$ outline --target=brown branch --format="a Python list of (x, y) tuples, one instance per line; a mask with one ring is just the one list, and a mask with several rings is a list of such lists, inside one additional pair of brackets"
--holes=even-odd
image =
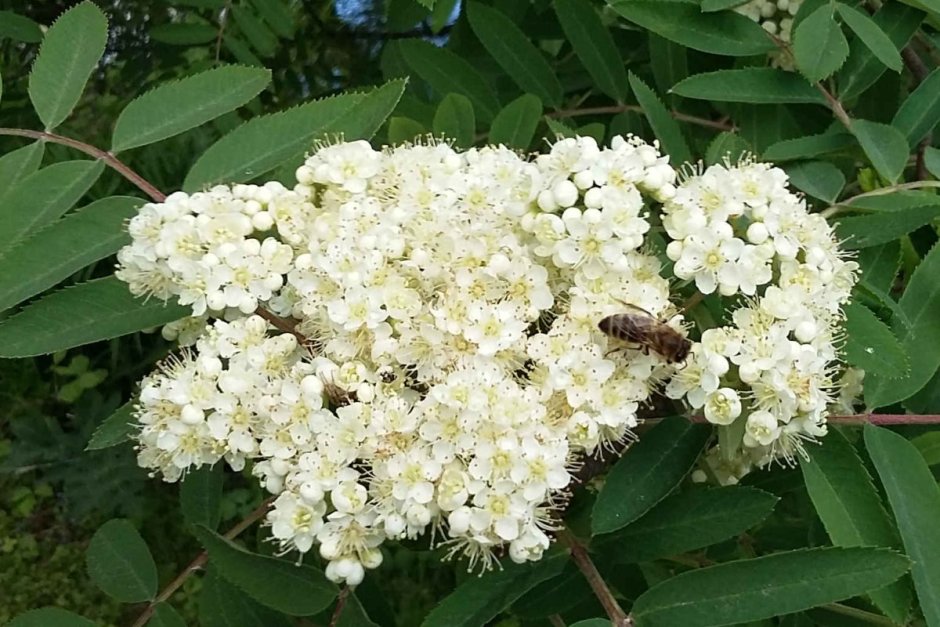
[(566, 627), (566, 624), (562, 617), (558, 614), (553, 614), (548, 616), (548, 620), (552, 627)]
[[(912, 46), (908, 46), (901, 50), (901, 55), (905, 65), (908, 68), (915, 80), (915, 87), (924, 81), (930, 73), (929, 69)], [(928, 179), (930, 174), (926, 167), (925, 158), (925, 152), (932, 142), (932, 133), (929, 132), (919, 143), (916, 150), (916, 177), (921, 180)]]
[(871, 424), (878, 425), (925, 424), (940, 424), (940, 415), (894, 414), (858, 414), (854, 415), (848, 415), (828, 416), (827, 422), (836, 424), (855, 425)]
[[(605, 106), (565, 109), (548, 113), (546, 117), (559, 118), (593, 115), (615, 114), (630, 111), (646, 114), (639, 105), (611, 105)], [(734, 126), (726, 122), (712, 120), (689, 115), (673, 110), (669, 112), (674, 119), (687, 122), (701, 126), (724, 131), (734, 131)]]
[(926, 166), (925, 155), (926, 149), (932, 144), (932, 133), (928, 133), (919, 143), (916, 152), (915, 174), (918, 180), (924, 180), (929, 178), (930, 174)]
[(350, 589), (348, 586), (344, 586), (340, 591), (338, 596), (336, 608), (335, 608), (328, 627), (337, 627), (346, 604), (350, 593)]
[[(113, 154), (81, 141), (48, 132), (14, 128), (0, 128), (0, 135), (27, 137), (50, 142), (70, 147), (101, 160), (145, 193), (155, 202), (163, 202), (167, 197), (152, 184), (121, 161)], [(302, 344), (309, 345), (311, 340), (296, 330), (296, 323), (287, 320), (259, 307), (255, 312), (280, 330), (293, 334)]]
[(634, 627), (634, 621), (627, 615), (621, 607), (594, 564), (585, 548), (569, 530), (563, 528), (558, 534), (558, 541), (568, 547), (573, 560), (589, 584), (596, 597), (613, 623), (613, 627)]
[(828, 106), (835, 116), (843, 125), (847, 130), (851, 130), (851, 119), (840, 101), (834, 96), (820, 83), (816, 83), (816, 87), (821, 93), (826, 101)]
[(136, 186), (156, 202), (163, 202), (166, 196), (154, 186), (117, 158), (113, 153), (105, 151), (84, 142), (49, 132), (15, 128), (0, 128), (0, 135), (27, 137), (71, 147), (102, 161)]
[(215, 43), (215, 63), (218, 64), (220, 60), (221, 47), (222, 45), (224, 34), (227, 24), (229, 15), (231, 11), (231, 0), (227, 0), (225, 5), (221, 10), (219, 14), (219, 28)]
[(930, 69), (926, 66), (918, 54), (910, 45), (901, 50), (901, 56), (905, 64), (910, 71), (918, 84), (924, 81), (930, 73)]
[(281, 317), (259, 306), (254, 313), (263, 318), (276, 328), (281, 331), (288, 333), (293, 334), (300, 344), (308, 347), (312, 344), (311, 340), (297, 330), (297, 322)]
[[(827, 416), (826, 421), (831, 424), (854, 425), (862, 425), (866, 424), (881, 425), (924, 424), (940, 424), (940, 414), (927, 415), (909, 414), (869, 414), (841, 415)], [(693, 423), (708, 423), (703, 415), (695, 415), (690, 418)]]
[[(180, 588), (189, 576), (203, 567), (208, 560), (208, 552), (204, 550), (169, 583), (136, 619), (131, 627), (143, 627), (151, 617), (157, 604), (170, 598), (174, 592)], [(254, 510), (224, 534), (225, 539), (234, 539), (268, 512), (273, 502), (275, 497), (269, 497)]]

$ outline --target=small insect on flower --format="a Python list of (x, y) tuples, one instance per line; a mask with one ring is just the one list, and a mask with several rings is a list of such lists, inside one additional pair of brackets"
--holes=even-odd
[(615, 339), (640, 346), (645, 355), (651, 350), (659, 354), (670, 364), (684, 362), (693, 343), (667, 324), (641, 308), (634, 305), (627, 305), (637, 312), (613, 314), (602, 319), (598, 324), (599, 330)]

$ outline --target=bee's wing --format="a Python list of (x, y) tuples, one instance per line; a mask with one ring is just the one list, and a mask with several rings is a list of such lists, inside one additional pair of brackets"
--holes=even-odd
[(647, 316), (653, 320), (657, 320), (658, 319), (648, 311), (641, 307), (632, 303), (622, 302), (624, 306), (638, 313), (638, 314)]
[(631, 314), (622, 314), (622, 323), (620, 326), (620, 332), (625, 340), (643, 344), (647, 342), (651, 334), (659, 324), (657, 320), (645, 313)]

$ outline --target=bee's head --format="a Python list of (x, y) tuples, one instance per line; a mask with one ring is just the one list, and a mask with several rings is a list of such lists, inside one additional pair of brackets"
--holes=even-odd
[(676, 363), (684, 363), (688, 356), (692, 346), (692, 342), (686, 338), (682, 337), (675, 348), (675, 349), (672, 361)]

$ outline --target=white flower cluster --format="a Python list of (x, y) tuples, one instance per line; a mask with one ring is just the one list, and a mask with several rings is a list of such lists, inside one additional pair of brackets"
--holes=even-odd
[(240, 185), (233, 188), (218, 186), (207, 192), (190, 195), (180, 192), (172, 194), (162, 203), (144, 205), (128, 225), (133, 242), (119, 251), (117, 276), (128, 283), (132, 293), (165, 299), (176, 295), (180, 304), (191, 306), (195, 316), (232, 307), (248, 315), (283, 286), (284, 275), (292, 268), (293, 252), (292, 247), (271, 236), (260, 239), (251, 236), (268, 231), (276, 222), (279, 234), (287, 242), (292, 242), (292, 227), (302, 218), (305, 207), (299, 196), (277, 183), (269, 183), (263, 187)]
[[(173, 481), (190, 469), (224, 459), (236, 469), (251, 459), (252, 471), (277, 498), (268, 519), (281, 547), (307, 553), (316, 544), (332, 579), (354, 584), (383, 559), (379, 547), (386, 539), (414, 538), (432, 529), (458, 553), (487, 566), (503, 550), (516, 562), (539, 559), (580, 459), (631, 437), (638, 407), (675, 368), (658, 355), (611, 343), (596, 324), (630, 304), (661, 318), (670, 317), (669, 286), (656, 257), (643, 252), (649, 200), (668, 201), (676, 195), (676, 173), (655, 147), (631, 137), (602, 148), (589, 138), (564, 139), (532, 162), (501, 146), (458, 152), (446, 144), (428, 143), (376, 151), (365, 141), (320, 147), (297, 172), (298, 183), (292, 190), (279, 185), (217, 187), (203, 193), (170, 195), (165, 203), (146, 205), (131, 223), (132, 244), (120, 252), (120, 275), (135, 292), (191, 304), (197, 325), (206, 313), (218, 318), (195, 339), (192, 323), (176, 324), (164, 334), (196, 345), (144, 381), (138, 408), (140, 463)], [(294, 333), (273, 334), (262, 316), (247, 316), (259, 307), (293, 321), (310, 345), (300, 345)]]
[(686, 364), (665, 387), (670, 398), (684, 398), (710, 422), (721, 426), (744, 420), (742, 446), (762, 463), (778, 457), (792, 462), (802, 450), (801, 440), (813, 440), (826, 432), (825, 420), (831, 399), (841, 307), (849, 299), (858, 264), (843, 259), (831, 228), (820, 215), (808, 213), (804, 200), (788, 190), (786, 173), (767, 164), (745, 162), (735, 166), (715, 165), (681, 183), (673, 199), (664, 205), (664, 227), (673, 241), (666, 247), (677, 277), (694, 281), (704, 295), (716, 290), (725, 296), (747, 295), (746, 304), (734, 311), (729, 324), (703, 331), (700, 342), (694, 344)]
[(758, 23), (769, 33), (788, 43), (791, 41), (792, 30), (794, 18), (802, 5), (804, 0), (751, 0), (735, 8), (734, 10)]
[[(771, 35), (786, 43), (791, 43), (795, 17), (803, 4), (804, 0), (751, 0), (733, 9), (735, 11), (751, 19), (758, 24)], [(768, 54), (772, 66), (791, 71), (796, 69), (791, 53), (777, 49)]]

